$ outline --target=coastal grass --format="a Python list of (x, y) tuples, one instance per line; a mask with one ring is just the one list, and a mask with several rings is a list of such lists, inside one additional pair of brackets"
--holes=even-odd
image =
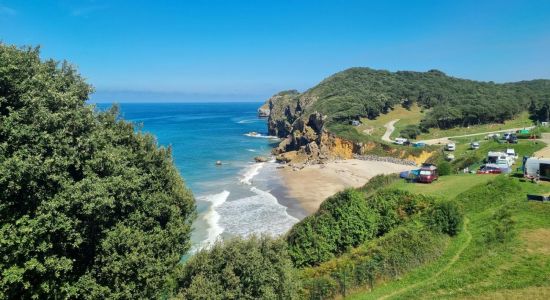
[(394, 124), (395, 129), (391, 136), (393, 138), (398, 137), (401, 130), (408, 125), (413, 125), (418, 124), (425, 114), (425, 113), (416, 103), (407, 109), (402, 106), (397, 106), (392, 110), (386, 114), (382, 114), (375, 119), (362, 118), (361, 120), (362, 124), (356, 128), (357, 130), (362, 133), (378, 138), (382, 137), (386, 130), (384, 125), (393, 120), (399, 119), (399, 121)]
[(495, 175), (488, 175), (464, 174), (456, 174), (458, 175), (442, 176), (437, 180), (430, 184), (420, 183), (409, 183), (404, 180), (400, 180), (393, 183), (390, 187), (404, 190), (412, 193), (432, 196), (436, 196), (440, 198), (454, 198), (459, 194), (481, 183), (485, 183), (495, 178)]
[(465, 135), (472, 134), (481, 134), (487, 132), (503, 130), (514, 128), (520, 128), (529, 127), (534, 125), (533, 121), (530, 118), (528, 112), (522, 112), (516, 117), (512, 119), (504, 121), (503, 123), (494, 123), (479, 125), (474, 125), (467, 127), (456, 127), (448, 129), (430, 128), (428, 133), (423, 133), (418, 136), (416, 140), (432, 139)]
[[(386, 282), (370, 291), (365, 289), (350, 296), (349, 299), (395, 299), (418, 298), (432, 299), (436, 298), (455, 299), (489, 299), (499, 297), (543, 299), (550, 293), (550, 242), (547, 238), (550, 234), (550, 204), (526, 202), (526, 193), (542, 194), (550, 192), (550, 183), (544, 182), (537, 184), (502, 175), (473, 186), (464, 178), (490, 178), (482, 176), (452, 175), (447, 178), (440, 188), (425, 193), (439, 196), (441, 190), (452, 185), (460, 186), (464, 192), (456, 194), (459, 188), (449, 191), (448, 196), (463, 207), (467, 221), (462, 232), (452, 240), (442, 256), (435, 261), (415, 269), (399, 279)], [(510, 216), (507, 228), (498, 217), (503, 215), (502, 211), (508, 211)], [(502, 239), (494, 238), (496, 233), (505, 232)], [(399, 182), (393, 185), (399, 187)]]

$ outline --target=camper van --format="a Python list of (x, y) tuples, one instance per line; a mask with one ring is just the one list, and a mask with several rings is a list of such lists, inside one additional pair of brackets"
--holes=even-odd
[(531, 179), (535, 179), (550, 180), (550, 159), (544, 158), (538, 158), (530, 157), (525, 161), (523, 169), (524, 171), (524, 177)]
[(436, 180), (438, 179), (438, 174), (437, 169), (435, 166), (431, 165), (427, 165), (422, 167), (419, 172), (419, 177), (418, 175), (417, 180), (418, 182), (427, 183), (431, 183)]
[(506, 153), (502, 152), (497, 152), (489, 151), (486, 159), (487, 163), (499, 165), (498, 166), (502, 169), (503, 173), (509, 173), (514, 162), (514, 159), (508, 156)]
[(408, 141), (408, 139), (399, 137), (400, 138), (396, 138), (394, 141), (395, 144), (400, 145), (405, 145)]

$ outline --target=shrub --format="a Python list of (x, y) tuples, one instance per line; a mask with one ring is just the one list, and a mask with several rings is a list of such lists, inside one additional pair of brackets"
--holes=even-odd
[(388, 186), (393, 183), (399, 180), (400, 179), (398, 174), (389, 174), (387, 175), (383, 174), (382, 174), (372, 177), (366, 184), (359, 188), (359, 192), (360, 191), (367, 193), (372, 193), (381, 188)]
[(373, 237), (376, 231), (376, 215), (369, 211), (364, 198), (363, 194), (355, 190), (350, 189), (339, 193), (327, 199), (321, 206), (319, 210), (316, 214), (305, 219), (300, 222), (293, 227), (288, 234), (287, 238), (289, 245), (290, 254), (294, 262), (298, 266), (311, 265), (330, 259), (334, 254), (340, 253), (352, 247), (356, 246), (364, 241)]
[(450, 163), (446, 161), (441, 161), (437, 164), (437, 168), (439, 176), (446, 176), (451, 174), (451, 171), (452, 167)]
[(407, 220), (413, 215), (425, 209), (433, 203), (433, 198), (400, 190), (382, 190), (369, 197), (367, 204), (370, 210), (378, 215), (378, 226), (377, 235), (382, 235), (386, 233), (391, 229)]
[(404, 128), (404, 129), (400, 131), (400, 136), (411, 139), (416, 139), (418, 135), (420, 135), (422, 132), (418, 125), (409, 125)]
[(183, 267), (179, 269), (174, 280), (177, 288), (175, 297), (183, 299), (297, 299), (300, 288), (289, 257), (286, 244), (283, 239), (274, 239), (266, 236), (258, 237), (253, 236), (247, 239), (235, 238), (226, 242), (218, 242), (209, 249), (202, 250), (189, 259)]
[(410, 223), (393, 229), (387, 234), (361, 246), (342, 256), (323, 263), (316, 267), (307, 268), (302, 271), (302, 276), (307, 283), (304, 287), (310, 299), (327, 299), (319, 296), (333, 297), (337, 294), (345, 295), (351, 288), (367, 285), (373, 288), (377, 279), (395, 278), (410, 270), (427, 262), (435, 260), (442, 254), (447, 240), (442, 234), (429, 230), (420, 224)]
[(427, 211), (426, 218), (426, 222), (432, 230), (454, 236), (460, 232), (462, 226), (463, 216), (461, 211), (456, 203), (451, 201), (444, 201), (436, 203), (433, 207), (430, 207)]

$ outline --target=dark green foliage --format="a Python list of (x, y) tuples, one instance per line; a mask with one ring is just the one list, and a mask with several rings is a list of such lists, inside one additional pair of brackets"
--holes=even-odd
[(304, 286), (310, 299), (327, 299), (322, 297), (326, 295), (331, 296), (338, 294), (345, 295), (347, 291), (357, 287), (366, 286), (373, 288), (377, 279), (390, 279), (395, 278), (410, 270), (427, 262), (432, 261), (439, 257), (445, 248), (446, 240), (444, 236), (439, 233), (429, 230), (421, 225), (412, 223), (395, 228), (387, 234), (361, 246), (353, 251), (316, 267), (305, 269), (303, 273), (304, 281), (308, 283)]
[(458, 206), (455, 202), (449, 201), (443, 201), (435, 204), (427, 210), (426, 214), (426, 218), (425, 223), (433, 230), (439, 232), (444, 233), (450, 236), (454, 236), (458, 234), (462, 228), (463, 218), (463, 214)]
[(418, 125), (409, 125), (400, 131), (400, 136), (405, 138), (412, 139), (416, 139), (418, 135), (420, 135), (422, 132)]
[(386, 233), (394, 227), (406, 221), (415, 214), (423, 210), (433, 202), (432, 198), (421, 195), (415, 195), (401, 190), (382, 190), (368, 196), (367, 200), (364, 193), (350, 189), (335, 195), (325, 200), (316, 214), (306, 218), (294, 226), (288, 234), (287, 239), (289, 246), (289, 251), (294, 264), (299, 267), (315, 265), (321, 262), (329, 260), (335, 255), (342, 253), (375, 237)]
[(60, 64), (51, 60), (40, 62), (38, 49), (19, 49), (0, 44), (0, 259), (0, 298), (156, 298), (161, 294), (167, 278), (189, 246), (189, 238), (194, 212), (194, 200), (173, 165), (169, 149), (159, 148), (152, 136), (135, 132), (133, 125), (119, 119), (116, 108), (104, 113), (98, 113), (84, 103), (92, 89), (68, 63)]
[(294, 276), (294, 272), (291, 261), (288, 255), (285, 241), (281, 239), (274, 239), (265, 237), (236, 238), (226, 242), (219, 242), (207, 250), (202, 250), (189, 259), (184, 266), (175, 277), (177, 292), (176, 298), (187, 299), (293, 299), (298, 297), (299, 288), (298, 281)]
[(292, 228), (287, 237), (289, 245), (289, 252), (296, 266), (312, 265), (330, 259), (334, 255), (343, 252), (350, 248), (358, 245), (364, 241), (373, 237), (376, 231), (376, 215), (369, 211), (365, 202), (363, 194), (357, 191), (350, 189), (339, 193), (327, 199), (321, 206), (319, 210), (316, 214), (306, 218)]
[(451, 174), (452, 170), (452, 165), (448, 161), (442, 160), (437, 165), (438, 176), (446, 176)]
[(306, 113), (317, 111), (329, 116), (335, 123), (342, 123), (361, 117), (375, 118), (381, 114), (387, 112), (396, 105), (409, 105), (414, 102), (425, 109), (430, 109), (421, 124), (423, 128), (437, 127), (442, 128), (499, 122), (511, 119), (519, 113), (526, 110), (531, 103), (532, 114), (538, 119), (544, 121), (550, 118), (550, 80), (537, 80), (506, 84), (497, 84), (490, 82), (480, 82), (450, 77), (439, 71), (417, 72), (405, 71), (393, 72), (363, 68), (352, 68), (332, 75), (301, 95), (299, 101), (306, 109)]
[(377, 235), (382, 235), (388, 232), (394, 227), (401, 224), (417, 213), (425, 209), (433, 203), (433, 199), (424, 195), (414, 194), (400, 190), (382, 190), (372, 195), (366, 200), (369, 210), (375, 213), (378, 217), (378, 226)]

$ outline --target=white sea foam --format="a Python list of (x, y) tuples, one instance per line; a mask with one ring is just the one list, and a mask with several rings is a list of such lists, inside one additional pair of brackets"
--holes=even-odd
[(278, 203), (277, 199), (270, 193), (252, 186), (250, 190), (256, 195), (226, 202), (219, 208), (219, 213), (223, 216), (220, 223), (226, 230), (230, 234), (235, 235), (246, 236), (252, 234), (268, 233), (275, 236), (287, 232), (299, 220), (289, 215), (286, 207)]
[(260, 170), (264, 165), (264, 163), (255, 163), (246, 168), (245, 171), (240, 180), (240, 182), (244, 184), (251, 185), (252, 183), (251, 179), (252, 180), (255, 176), (259, 174)]
[(252, 152), (256, 152), (256, 150), (254, 149), (247, 149), (247, 151)]
[(211, 246), (225, 230), (220, 224), (220, 220), (221, 216), (217, 210), (221, 205), (225, 203), (229, 196), (231, 192), (225, 190), (219, 194), (205, 195), (207, 196), (198, 197), (198, 200), (209, 202), (210, 206), (208, 210), (204, 215), (203, 218), (208, 225), (207, 232), (207, 237), (202, 243), (200, 248), (207, 247)]
[(246, 124), (258, 122), (261, 119), (244, 119), (246, 120), (241, 120), (236, 123), (240, 124)]
[(245, 136), (256, 138), (271, 139), (280, 139), (277, 136), (265, 135), (258, 133), (246, 133)]

